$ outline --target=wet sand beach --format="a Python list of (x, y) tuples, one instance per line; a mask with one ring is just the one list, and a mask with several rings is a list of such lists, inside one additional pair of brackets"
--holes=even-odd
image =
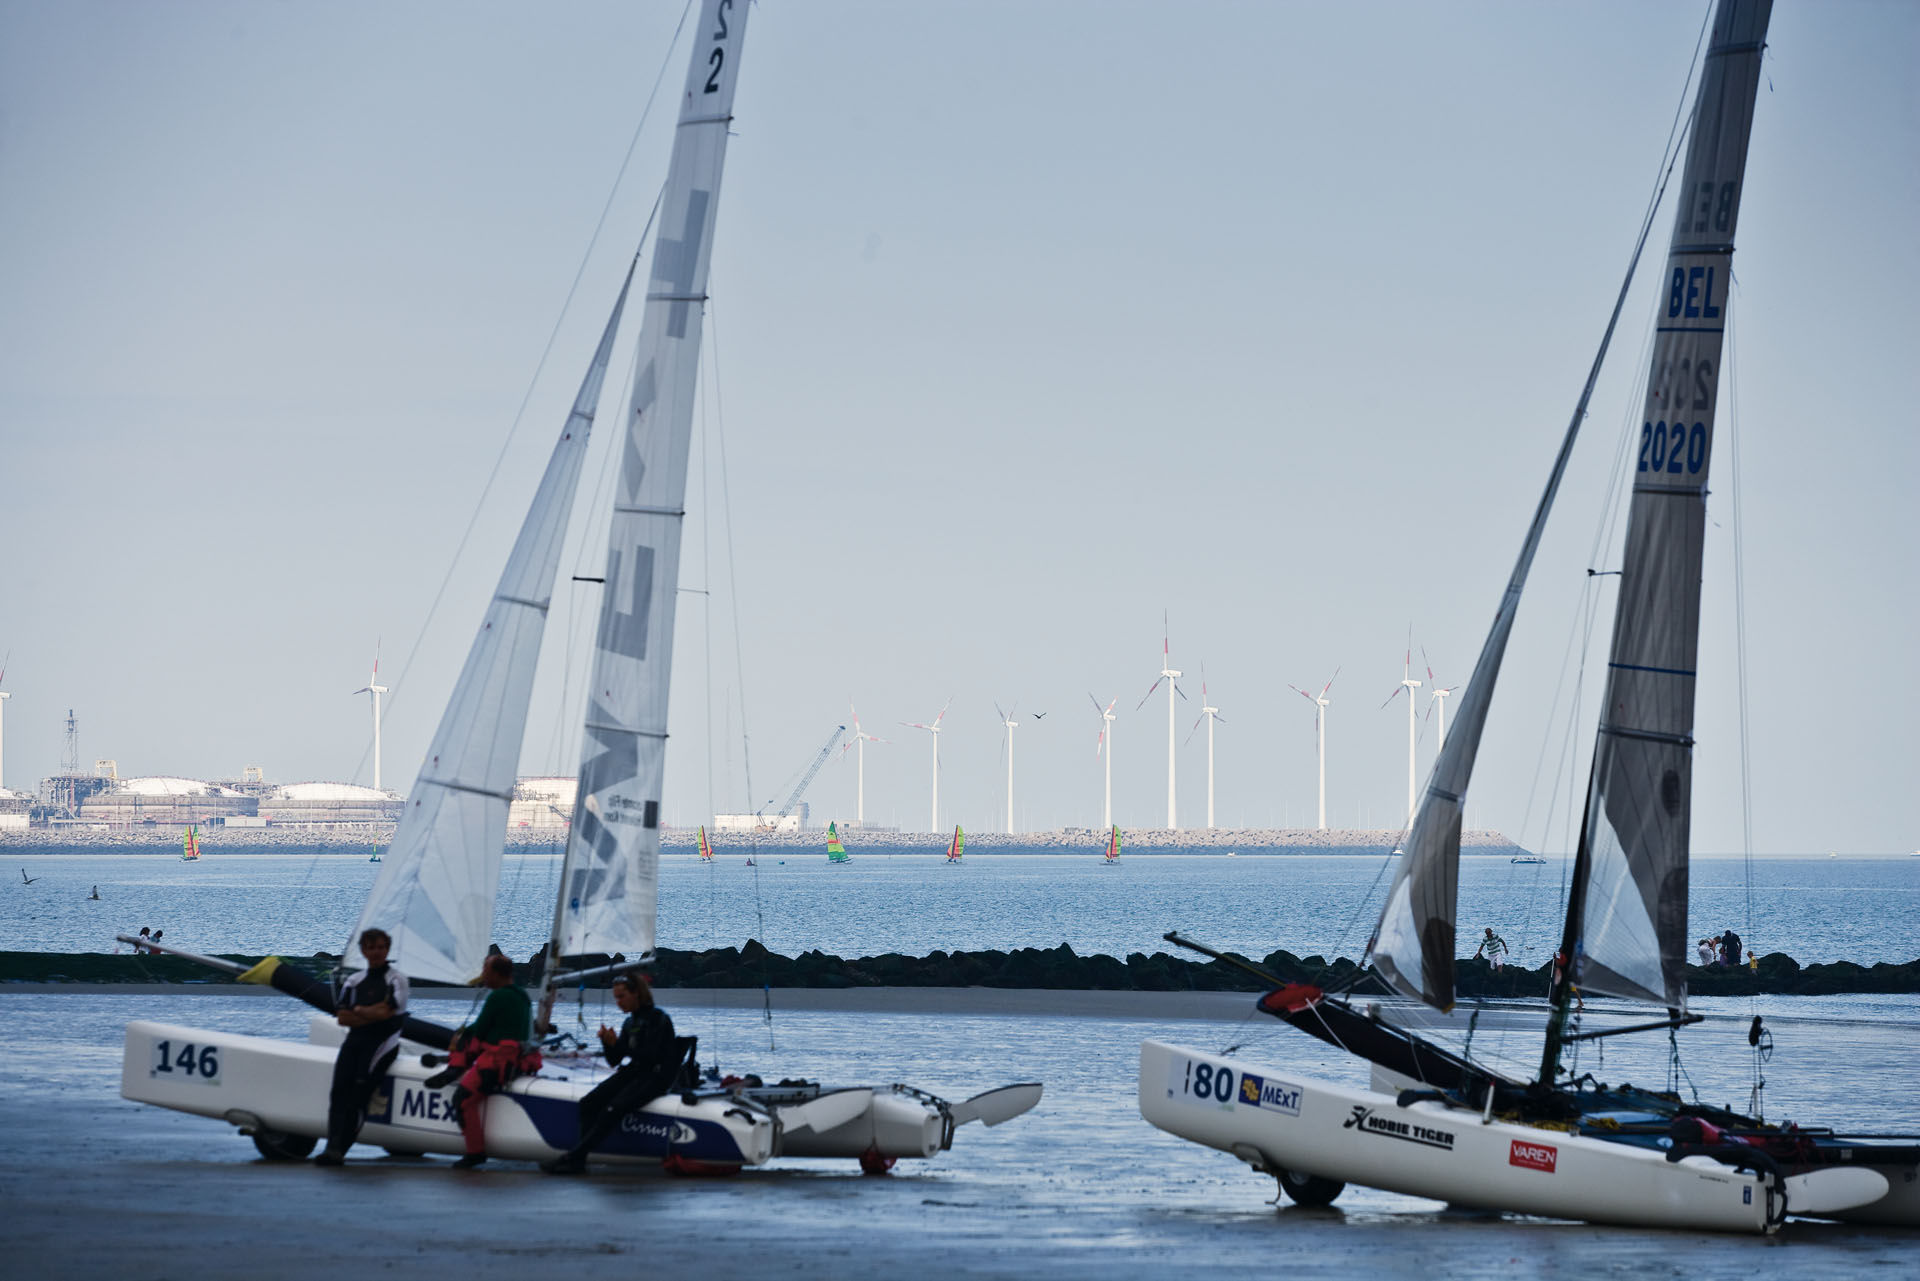
[[(662, 994), (677, 1023), (730, 1070), (777, 1070), (844, 1080), (912, 1082), (954, 1097), (1013, 1080), (1044, 1079), (1048, 1093), (1036, 1110), (996, 1130), (962, 1129), (954, 1150), (879, 1178), (861, 1178), (850, 1163), (786, 1161), (718, 1181), (605, 1171), (572, 1181), (509, 1162), (461, 1175), (444, 1160), (393, 1160), (368, 1147), (344, 1170), (266, 1163), (225, 1124), (129, 1104), (118, 1097), (120, 1030), (127, 1018), (145, 1017), (299, 1037), (308, 1013), (292, 1003), (206, 990), (192, 996), (64, 989), (60, 994), (7, 990), (0, 1003), (28, 1071), (0, 1077), (0, 1194), (8, 1208), (0, 1234), (12, 1276), (298, 1279), (408, 1270), (501, 1278), (576, 1266), (639, 1275), (850, 1277), (1156, 1277), (1189, 1272), (1266, 1276), (1752, 1275), (1790, 1265), (1801, 1277), (1892, 1275), (1911, 1267), (1920, 1234), (1794, 1221), (1775, 1239), (1622, 1230), (1454, 1213), (1434, 1203), (1349, 1188), (1332, 1211), (1270, 1206), (1274, 1185), (1228, 1157), (1160, 1134), (1139, 1119), (1134, 1100), (1137, 1042), (1150, 1035), (1213, 1047), (1244, 1042), (1246, 1058), (1344, 1078), (1355, 1071), (1295, 1032), (1245, 1019), (1246, 997), (1218, 994), (877, 990), (780, 994), (770, 1036), (755, 992)], [(1862, 1110), (1860, 1083), (1904, 1080), (1916, 1002), (1857, 1002), (1838, 1026), (1809, 1023), (1810, 1003), (1776, 1012), (1781, 1049), (1769, 1071), (1775, 1115), (1817, 1111), (1886, 1130), (1909, 1107), (1903, 1089)], [(1705, 1024), (1688, 1052), (1691, 1073), (1711, 1099), (1746, 1089), (1738, 1010)], [(1611, 1051), (1610, 1068), (1657, 1073), (1665, 1039), (1638, 1052)]]

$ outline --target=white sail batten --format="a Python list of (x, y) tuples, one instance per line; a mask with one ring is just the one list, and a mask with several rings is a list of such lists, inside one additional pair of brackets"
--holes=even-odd
[(490, 942), (505, 834), (547, 614), (594, 415), (631, 283), (630, 269), (481, 623), (356, 928), (380, 927), (393, 937), (393, 961), (413, 977), (461, 983), (477, 974)]
[(1692, 744), (1706, 501), (1736, 225), (1771, 0), (1727, 0), (1717, 12), (1705, 64), (1662, 291), (1635, 469), (1606, 686), (1591, 777), (1585, 845), (1574, 975), (1581, 988), (1684, 1008), (1689, 942), (1687, 930)]
[(704, 305), (716, 211), (747, 9), (728, 0), (703, 0), (663, 196), (641, 331), (630, 409), (623, 430), (603, 596), (588, 696), (576, 819), (569, 836), (553, 939), (561, 954), (620, 953), (638, 958), (653, 951), (671, 659), (686, 484)]

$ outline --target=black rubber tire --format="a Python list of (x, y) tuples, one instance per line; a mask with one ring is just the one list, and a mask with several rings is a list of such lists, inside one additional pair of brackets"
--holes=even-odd
[(1336, 1181), (1294, 1171), (1282, 1169), (1276, 1175), (1279, 1185), (1290, 1200), (1299, 1205), (1313, 1207), (1323, 1207), (1331, 1204), (1345, 1188), (1344, 1182)]
[(262, 1157), (270, 1161), (301, 1161), (309, 1157), (319, 1141), (311, 1136), (293, 1135), (261, 1128), (251, 1135), (253, 1144)]

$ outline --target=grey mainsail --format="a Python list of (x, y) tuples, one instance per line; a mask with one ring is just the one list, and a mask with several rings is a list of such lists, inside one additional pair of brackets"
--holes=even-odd
[(1737, 218), (1771, 0), (1723, 0), (1714, 20), (1665, 276), (1637, 456), (1606, 685), (1572, 901), (1578, 910), (1573, 975), (1583, 989), (1684, 1007), (1689, 944), (1687, 927), (1691, 760), (1706, 501)]
[(547, 614), (590, 430), (630, 285), (630, 268), (454, 688), (354, 933), (376, 925), (393, 936), (393, 961), (412, 977), (462, 983), (477, 974), (490, 942), (505, 834)]
[(588, 698), (575, 820), (569, 835), (552, 940), (560, 955), (616, 951), (636, 960), (653, 952), (671, 657), (689, 451), (712, 236), (747, 10), (728, 0), (703, 0), (664, 193), (643, 319), (630, 409), (623, 429), (604, 589)]
[[(1409, 831), (1383, 909), (1367, 951), (1367, 958), (1394, 990), (1443, 1010), (1453, 1006), (1458, 866), (1463, 806), (1483, 729), (1528, 574), (1602, 367), (1651, 225), (1650, 207), (1597, 351), (1506, 588)], [(1742, 5), (1726, 3), (1716, 19), (1716, 35), (1729, 20), (1728, 10)], [(1688, 176), (1702, 143), (1697, 120)], [(1703, 80), (1701, 104), (1705, 109), (1707, 85), (1718, 81)], [(1760, 11), (1757, 30), (1763, 34), (1767, 15)], [(1741, 127), (1740, 153), (1744, 157), (1746, 130)], [(1699, 195), (1699, 188), (1683, 185), (1682, 191)], [(1709, 133), (1717, 137), (1718, 125), (1709, 125)]]

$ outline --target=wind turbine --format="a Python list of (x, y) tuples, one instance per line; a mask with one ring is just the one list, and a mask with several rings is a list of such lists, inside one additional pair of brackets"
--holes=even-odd
[(1102, 727), (1096, 743), (1096, 756), (1105, 756), (1105, 788), (1103, 808), (1103, 830), (1112, 828), (1111, 803), (1111, 725), (1116, 718), (1114, 714), (1115, 698), (1103, 710), (1090, 691), (1089, 697), (1102, 719)]
[(939, 819), (939, 784), (940, 770), (939, 735), (941, 731), (941, 722), (952, 701), (951, 696), (932, 723), (900, 723), (904, 726), (928, 731), (932, 737), (933, 760), (931, 822), (930, 831), (938, 832), (942, 830)]
[[(1014, 830), (1013, 753), (1013, 731), (1019, 726), (1011, 712), (1002, 712), (996, 701), (995, 707), (1007, 732), (1004, 739), (1004, 745), (1007, 769), (1007, 783), (1006, 787), (1007, 803), (1007, 833), (1012, 834)], [(1017, 703), (1012, 711), (1017, 712)]]
[(1416, 696), (1413, 692), (1421, 686), (1421, 682), (1410, 677), (1410, 664), (1411, 650), (1409, 630), (1409, 643), (1403, 668), (1403, 679), (1383, 703), (1382, 709), (1404, 690), (1409, 693), (1408, 712), (1409, 742), (1408, 804), (1406, 824), (1411, 827), (1417, 804), (1416, 751)]
[(1326, 696), (1338, 675), (1340, 668), (1336, 667), (1336, 671), (1318, 694), (1310, 694), (1296, 686), (1289, 684), (1289, 688), (1316, 705), (1316, 726), (1318, 746), (1319, 784), (1318, 797), (1318, 830), (1327, 830), (1325, 787), (1325, 710), (1331, 703)]
[(1423, 647), (1423, 663), (1426, 667), (1429, 682), (1430, 698), (1429, 717), (1438, 711), (1437, 732), (1435, 753), (1437, 758), (1440, 750), (1444, 747), (1445, 733), (1445, 700), (1452, 692), (1456, 692), (1460, 687), (1439, 687)]
[(381, 791), (381, 725), (380, 702), (381, 695), (388, 691), (388, 687), (378, 684), (378, 666), (380, 645), (377, 638), (376, 654), (368, 686), (355, 691), (355, 695), (366, 693), (371, 695), (371, 704), (373, 731), (373, 773), (372, 782), (374, 790)]
[(1201, 712), (1189, 734), (1189, 743), (1203, 720), (1207, 723), (1208, 732), (1207, 755), (1208, 762), (1207, 777), (1207, 829), (1211, 830), (1215, 828), (1214, 811), (1214, 724), (1221, 719), (1218, 715), (1218, 709), (1212, 706), (1208, 697), (1203, 664), (1203, 705)]
[(866, 734), (861, 726), (857, 713), (850, 703), (850, 709), (855, 730), (854, 741), (857, 759), (857, 788), (856, 825), (864, 827), (864, 742), (889, 743), (889, 740)]
[(1175, 752), (1177, 735), (1175, 696), (1186, 697), (1178, 688), (1177, 681), (1182, 673), (1170, 667), (1170, 653), (1163, 612), (1163, 665), (1160, 675), (1136, 707), (1137, 712), (1164, 681), (1169, 689), (1168, 722), (1168, 783), (1167, 788), (1168, 830), (1175, 830), (1177, 826)]
[[(10, 693), (0, 690), (0, 791), (4, 791), (4, 709), (6, 700), (11, 697)], [(4, 680), (6, 664), (10, 659), (10, 650), (5, 657), (0, 657), (0, 681)]]

